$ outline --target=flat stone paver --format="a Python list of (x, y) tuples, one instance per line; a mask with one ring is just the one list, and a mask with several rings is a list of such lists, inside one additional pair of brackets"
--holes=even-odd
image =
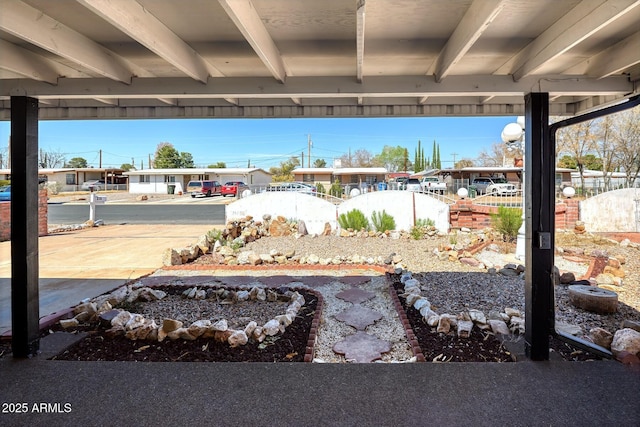
[(350, 289), (340, 292), (336, 296), (336, 297), (348, 302), (350, 302), (354, 304), (358, 304), (366, 301), (375, 297), (375, 293), (374, 293), (357, 288), (350, 288)]
[(356, 334), (352, 335), (337, 343), (333, 347), (334, 352), (344, 355), (347, 360), (352, 360), (358, 363), (369, 363), (382, 357), (382, 353), (390, 352), (391, 348), (391, 344), (378, 338), (361, 331), (358, 331)]
[(381, 319), (383, 316), (380, 312), (357, 305), (347, 309), (335, 316), (336, 319), (343, 322), (359, 331), (363, 331), (370, 325)]

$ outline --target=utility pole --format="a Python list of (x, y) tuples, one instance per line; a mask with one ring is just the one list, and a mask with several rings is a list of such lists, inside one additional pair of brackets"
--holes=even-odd
[(301, 163), (300, 163), (303, 168), (304, 166), (304, 153), (302, 150), (301, 155)]
[(148, 158), (148, 168), (150, 168), (151, 170), (152, 166), (151, 160), (151, 156), (149, 153)]
[(310, 169), (311, 165), (311, 152), (312, 142), (310, 136), (310, 134), (308, 134), (308, 166)]
[(102, 168), (102, 151), (100, 148), (99, 153), (99, 168)]
[(456, 160), (456, 155), (457, 157), (458, 153), (452, 153), (453, 159), (453, 166), (455, 169)]

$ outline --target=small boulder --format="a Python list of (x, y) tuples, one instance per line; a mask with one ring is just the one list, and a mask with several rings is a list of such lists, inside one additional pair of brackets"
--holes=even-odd
[(623, 352), (627, 352), (637, 356), (640, 355), (640, 332), (634, 330), (629, 328), (625, 328), (617, 331), (614, 335), (611, 345), (611, 351), (616, 356)]

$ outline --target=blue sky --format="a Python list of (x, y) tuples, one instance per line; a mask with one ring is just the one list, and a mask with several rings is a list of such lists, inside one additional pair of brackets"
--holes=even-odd
[[(229, 167), (246, 167), (248, 163), (266, 169), (303, 152), (307, 163), (307, 134), (312, 140), (311, 161), (322, 157), (330, 167), (334, 158), (363, 148), (375, 154), (379, 153), (385, 145), (407, 147), (411, 161), (419, 139), (425, 149), (425, 156), (431, 157), (433, 140), (439, 143), (442, 167), (452, 167), (454, 159), (475, 159), (482, 149), (489, 150), (492, 144), (501, 141), (500, 136), (505, 124), (516, 121), (516, 117), (464, 117), (460, 118), (353, 118), (331, 119), (218, 119), (58, 121), (39, 121), (39, 146), (46, 151), (64, 153), (67, 160), (77, 156), (85, 158), (90, 166), (99, 167), (99, 151), (102, 150), (102, 167), (117, 167), (134, 159), (137, 168), (142, 160), (146, 169), (149, 155), (153, 157), (157, 144), (168, 141), (179, 151), (192, 153), (196, 166), (203, 167), (222, 160)], [(10, 131), (10, 122), (0, 122), (0, 140), (5, 150)]]

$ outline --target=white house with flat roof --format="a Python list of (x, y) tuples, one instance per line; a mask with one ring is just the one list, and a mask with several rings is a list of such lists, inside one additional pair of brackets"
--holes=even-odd
[(129, 177), (129, 192), (136, 194), (165, 194), (169, 193), (169, 187), (173, 186), (175, 194), (178, 194), (185, 191), (188, 182), (192, 180), (211, 180), (218, 181), (222, 184), (229, 181), (241, 181), (245, 183), (249, 186), (264, 186), (271, 182), (271, 174), (259, 168), (181, 168), (179, 169), (145, 169), (125, 172), (125, 175)]

